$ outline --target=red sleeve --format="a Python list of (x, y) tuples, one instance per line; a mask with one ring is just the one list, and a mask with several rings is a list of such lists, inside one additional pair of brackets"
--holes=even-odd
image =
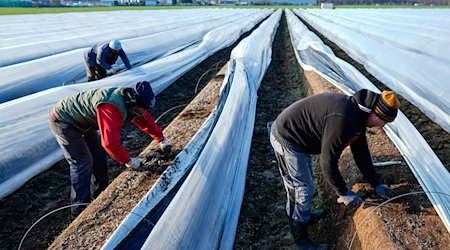
[(130, 156), (128, 152), (122, 144), (121, 139), (121, 133), (120, 131), (123, 124), (123, 117), (122, 113), (118, 107), (112, 104), (106, 103), (98, 106), (96, 110), (97, 110), (97, 120), (101, 137), (102, 145), (105, 149), (108, 154), (115, 160), (122, 164), (126, 163), (130, 160)]
[(138, 118), (133, 119), (132, 122), (140, 129), (144, 132), (148, 134), (155, 140), (159, 142), (160, 142), (165, 139), (164, 138), (162, 131), (162, 130), (155, 122), (153, 118), (150, 114), (149, 112), (145, 112), (143, 116)]

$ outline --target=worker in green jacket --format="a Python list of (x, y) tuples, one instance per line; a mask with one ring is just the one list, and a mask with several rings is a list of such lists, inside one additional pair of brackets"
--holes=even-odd
[(131, 122), (159, 143), (161, 151), (167, 154), (171, 152), (171, 146), (164, 137), (162, 130), (155, 122), (149, 111), (155, 104), (155, 98), (151, 86), (147, 81), (137, 83), (131, 88), (120, 88), (116, 87), (95, 89), (82, 92), (62, 99), (51, 110), (49, 120), (50, 127), (62, 150), (70, 166), (71, 186), (72, 215), (77, 215), (87, 206), (83, 204), (88, 203), (107, 187), (108, 183), (106, 153), (110, 155), (113, 159), (131, 169), (137, 169), (141, 163), (140, 158), (131, 156), (122, 144), (121, 137), (121, 128), (125, 122)]

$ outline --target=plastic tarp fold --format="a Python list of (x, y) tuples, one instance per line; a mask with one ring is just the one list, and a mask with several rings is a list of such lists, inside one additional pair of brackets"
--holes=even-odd
[[(213, 128), (217, 121), (217, 117), (222, 110), (222, 106), (228, 95), (229, 86), (223, 87), (228, 91), (221, 90), (221, 94), (219, 103), (215, 110), (208, 118), (189, 144), (177, 157), (174, 161), (176, 164), (168, 167), (161, 177), (124, 220), (101, 249), (108, 249), (123, 248), (127, 237), (138, 237), (128, 235), (137, 229), (136, 228), (146, 217), (145, 221), (154, 220), (152, 216), (160, 202), (173, 191), (180, 180), (183, 179), (196, 161)], [(238, 26), (233, 25), (226, 29), (217, 29), (217, 32), (208, 34), (210, 39), (216, 39), (222, 37), (233, 37), (242, 32)], [(180, 67), (174, 62), (167, 62), (175, 68)], [(222, 43), (218, 39), (217, 44)], [(126, 246), (131, 247), (130, 244)], [(157, 78), (163, 78), (158, 76)]]
[(182, 75), (202, 61), (219, 50), (232, 44), (244, 33), (270, 14), (272, 10), (259, 10), (250, 17), (243, 20), (239, 20), (230, 24), (232, 29), (227, 28), (228, 32), (223, 32), (224, 27), (219, 27), (207, 33), (203, 38), (202, 42), (196, 46), (188, 48), (179, 52), (132, 69), (120, 74), (97, 81), (87, 83), (56, 87), (0, 104), (0, 199), (11, 193), (35, 175), (43, 171), (62, 158), (62, 152), (53, 137), (47, 123), (48, 114), (52, 106), (63, 97), (94, 88), (117, 86), (122, 87), (132, 86), (136, 82), (144, 80), (151, 82), (155, 95), (161, 92)]
[(271, 46), (282, 11), (278, 10), (249, 36), (245, 39), (233, 50), (224, 83), (231, 85), (228, 96), (218, 121), (199, 157), (188, 176), (163, 214), (151, 232), (142, 249), (232, 249), (241, 203), (243, 198), (246, 173), (256, 110), (257, 90), (271, 59)]
[[(0, 39), (0, 52), (2, 56), (0, 60), (0, 66), (7, 66), (76, 49), (89, 47), (95, 44), (110, 40), (127, 39), (154, 34), (161, 32), (215, 20), (230, 17), (246, 12), (242, 10), (220, 9), (213, 12), (203, 9), (194, 10), (177, 10), (125, 11), (103, 12), (69, 13), (46, 15), (27, 15), (27, 19), (17, 22), (17, 16), (0, 16), (0, 23), (11, 26), (0, 33), (8, 36)], [(22, 28), (23, 32), (19, 35), (11, 34), (11, 31), (19, 32)]]
[[(400, 112), (394, 122), (387, 124), (383, 129), (403, 155), (409, 167), (417, 179), (445, 225), (450, 232), (450, 189), (448, 183), (450, 183), (450, 174), (436, 155), (421, 135), (410, 121), (406, 118), (402, 112)], [(332, 51), (325, 45), (320, 40), (315, 34), (308, 30), (292, 12), (287, 10), (288, 23), (291, 39), (298, 62), (305, 70), (313, 70), (339, 88), (349, 96), (359, 89), (365, 88), (380, 93), (378, 89), (354, 67), (346, 62), (336, 57)]]
[(387, 86), (401, 95), (420, 109), (431, 119), (450, 132), (450, 100), (447, 95), (450, 90), (449, 80), (450, 76), (450, 63), (448, 45), (450, 41), (450, 10), (442, 9), (414, 9), (364, 10), (349, 9), (345, 10), (309, 10), (305, 11), (295, 10), (295, 12), (303, 18), (316, 29), (347, 52), (352, 58), (363, 65), (368, 71)]
[(160, 211), (165, 209), (166, 203), (170, 202), (176, 192), (197, 160), (215, 125), (225, 102), (229, 92), (229, 88), (222, 88), (217, 106), (204, 122), (202, 126), (185, 148), (178, 154), (174, 160), (174, 164), (169, 166), (148, 192), (126, 217), (119, 226), (102, 247), (103, 250), (112, 249), (129, 249), (140, 248), (146, 239), (140, 236), (144, 234), (148, 235), (152, 228), (154, 223), (159, 219)]
[[(84, 52), (89, 48), (82, 48), (69, 51), (5, 67), (0, 68), (0, 103), (24, 96), (30, 94), (49, 88), (63, 85), (69, 83), (86, 81), (84, 57)], [(180, 23), (178, 23), (178, 28), (170, 29), (170, 25), (164, 30), (154, 34), (122, 40), (122, 44), (133, 67), (143, 64), (162, 56), (166, 56), (194, 45), (200, 42), (206, 33), (218, 27), (231, 24), (239, 20), (243, 20), (255, 14), (255, 10), (244, 12), (240, 11), (234, 12), (218, 12), (217, 18), (209, 19), (198, 19), (197, 22), (203, 22), (190, 25), (188, 29)], [(119, 71), (126, 68), (119, 58), (113, 68)]]

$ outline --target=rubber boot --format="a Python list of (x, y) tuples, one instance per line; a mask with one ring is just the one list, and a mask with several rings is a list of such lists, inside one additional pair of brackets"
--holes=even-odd
[(316, 209), (318, 210), (313, 210), (311, 213), (310, 217), (310, 221), (307, 223), (310, 224), (315, 223), (316, 222), (322, 218), (324, 217), (325, 211), (324, 209)]
[(323, 250), (327, 249), (327, 245), (314, 242), (314, 241), (310, 240), (308, 233), (308, 222), (299, 222), (292, 219), (289, 219), (289, 224), (291, 229), (291, 233), (293, 234), (296, 250)]

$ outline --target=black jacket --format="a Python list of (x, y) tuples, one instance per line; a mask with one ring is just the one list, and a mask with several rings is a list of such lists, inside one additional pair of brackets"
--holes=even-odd
[(287, 108), (277, 117), (274, 130), (274, 136), (282, 145), (291, 149), (308, 154), (320, 154), (320, 165), (325, 178), (338, 194), (344, 194), (347, 190), (346, 184), (341, 175), (338, 168), (338, 161), (342, 152), (346, 146), (350, 145), (356, 163), (365, 178), (373, 185), (379, 184), (379, 180), (373, 166), (365, 135), (368, 113), (363, 112), (358, 106), (358, 103), (368, 102), (365, 100), (358, 100), (358, 97), (354, 97), (336, 93), (325, 93), (307, 97), (294, 103)]

